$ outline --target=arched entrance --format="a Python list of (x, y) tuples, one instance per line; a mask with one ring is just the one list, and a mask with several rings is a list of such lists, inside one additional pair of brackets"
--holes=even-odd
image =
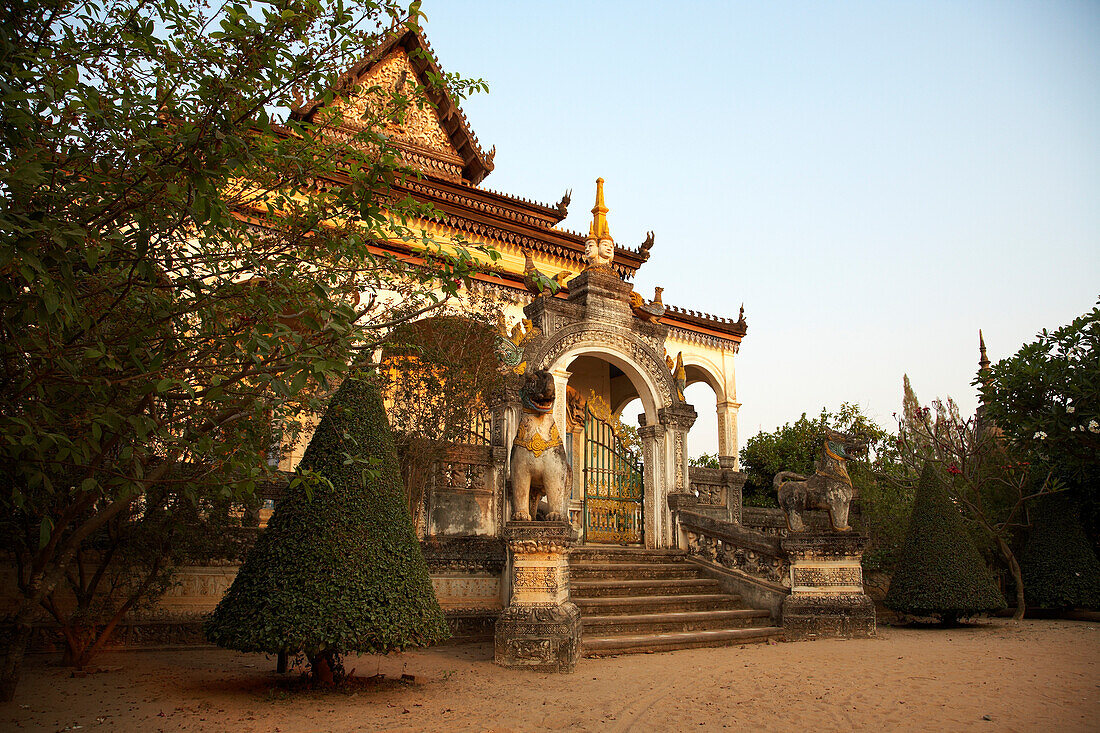
[[(559, 396), (560, 424), (570, 435), (567, 446), (573, 468), (574, 481), (569, 505), (570, 517), (586, 544), (633, 544), (654, 547), (668, 546), (672, 538), (666, 495), (676, 484), (675, 447), (681, 443), (669, 424), (662, 372), (651, 373), (635, 354), (609, 345), (600, 333), (598, 345), (582, 337), (563, 350), (549, 350), (543, 363), (556, 378), (559, 394), (582, 398), (584, 404), (582, 416), (566, 414), (577, 407)], [(628, 404), (641, 405), (643, 414), (638, 417), (643, 427), (636, 427), (622, 420), (621, 409)]]

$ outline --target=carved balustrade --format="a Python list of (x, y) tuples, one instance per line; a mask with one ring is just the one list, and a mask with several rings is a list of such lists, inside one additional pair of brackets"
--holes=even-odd
[(695, 511), (715, 518), (740, 523), (742, 508), (742, 488), (747, 478), (746, 474), (726, 468), (715, 468), (691, 466), (689, 470), (689, 492), (696, 496)]
[(681, 530), (686, 538), (687, 550), (689, 554), (729, 569), (739, 571), (753, 578), (790, 588), (790, 561), (787, 553), (781, 546), (779, 538), (767, 536), (731, 522), (711, 517), (693, 510), (680, 509), (677, 514)]
[[(781, 509), (773, 507), (757, 507), (745, 506), (741, 511), (741, 523), (745, 528), (770, 537), (781, 538), (787, 537), (789, 533), (785, 515)], [(803, 517), (809, 531), (813, 533), (825, 533), (831, 530), (828, 513), (824, 511), (814, 510), (803, 512)], [(858, 503), (853, 502), (850, 509), (850, 521), (855, 527), (860, 527), (861, 512)]]

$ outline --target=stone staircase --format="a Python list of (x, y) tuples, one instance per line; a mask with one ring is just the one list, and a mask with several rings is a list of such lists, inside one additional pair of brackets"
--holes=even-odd
[(739, 596), (722, 592), (718, 582), (708, 578), (694, 565), (688, 562), (684, 551), (604, 546), (573, 547), (569, 555), (571, 599), (580, 609), (582, 616), (582, 654), (588, 657), (743, 644), (781, 637), (781, 629), (772, 625), (768, 610), (744, 608)]

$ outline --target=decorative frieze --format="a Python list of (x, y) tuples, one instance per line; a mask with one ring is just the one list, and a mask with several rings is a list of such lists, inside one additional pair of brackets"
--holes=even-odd
[(504, 533), (512, 565), (510, 601), (498, 620), (496, 627), (494, 657), (498, 665), (542, 671), (572, 672), (579, 656), (580, 646), (580, 614), (575, 604), (569, 601), (569, 575), (566, 551), (575, 538), (573, 529), (567, 522), (545, 522), (517, 521), (506, 524)]
[(875, 634), (875, 614), (873, 602), (863, 591), (861, 558), (868, 539), (854, 532), (791, 533), (780, 543), (790, 558), (790, 576), (791, 594), (783, 604), (783, 626), (788, 640), (830, 637), (867, 637)]

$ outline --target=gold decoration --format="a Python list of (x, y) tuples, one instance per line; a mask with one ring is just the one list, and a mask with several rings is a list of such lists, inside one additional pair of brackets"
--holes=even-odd
[(520, 427), (513, 443), (528, 449), (537, 459), (545, 450), (564, 445), (556, 427), (556, 423), (552, 422), (549, 439), (545, 439), (536, 431), (531, 434), (529, 423), (523, 422)]
[(604, 203), (604, 194), (603, 190), (604, 180), (602, 177), (597, 179), (596, 201), (591, 213), (593, 214), (593, 220), (590, 226), (589, 237), (599, 239), (611, 239), (609, 228), (606, 216), (609, 210)]
[[(345, 122), (351, 123), (380, 111), (385, 97), (369, 90), (375, 87), (386, 89), (397, 89), (402, 79), (419, 80), (404, 49), (395, 49), (372, 68), (370, 74), (363, 80), (357, 95), (337, 102), (343, 106)], [(403, 124), (390, 123), (386, 125), (386, 133), (397, 140), (453, 156), (460, 156), (445, 130), (434, 107), (428, 104), (420, 105), (414, 100), (404, 109)]]

